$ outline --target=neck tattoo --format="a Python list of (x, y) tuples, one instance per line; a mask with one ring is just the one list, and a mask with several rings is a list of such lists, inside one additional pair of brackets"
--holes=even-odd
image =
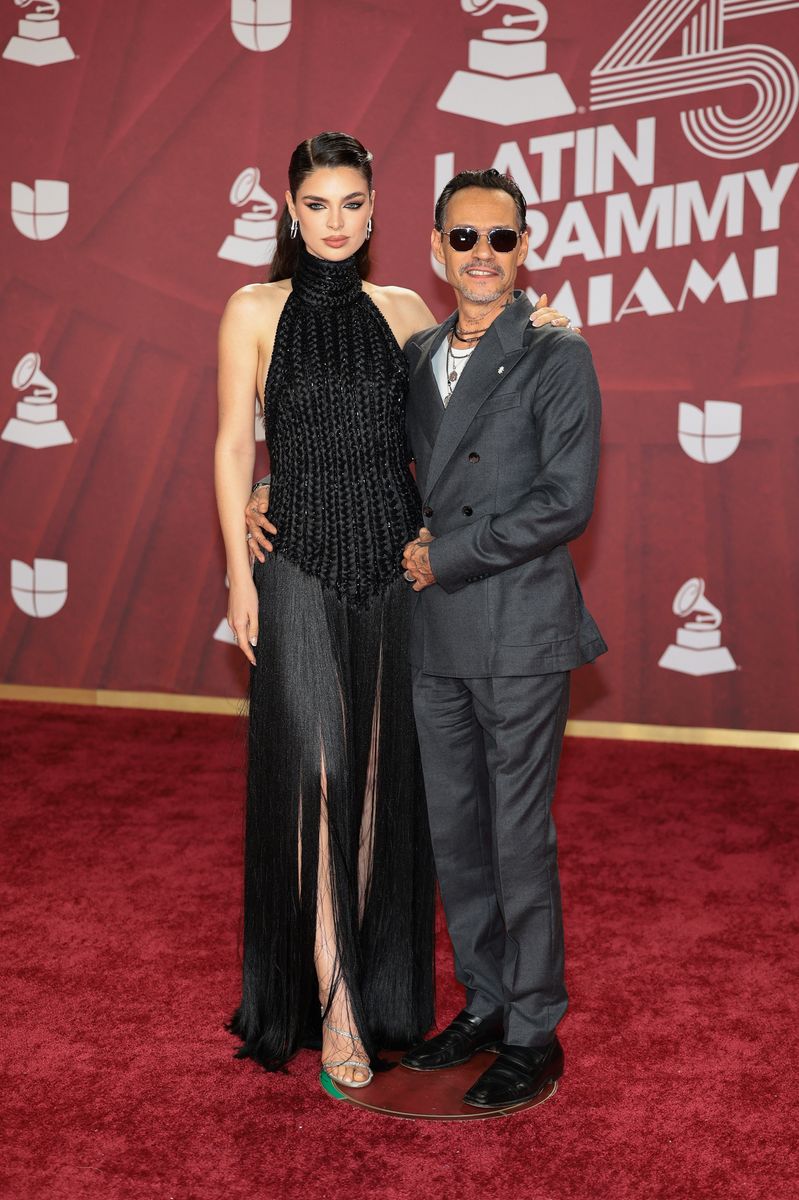
[[(460, 324), (460, 320), (457, 321), (454, 331), (454, 337), (459, 341), (469, 344), (473, 344), (479, 341), (494, 321), (485, 326), (471, 330), (462, 330)], [(503, 299), (502, 298), (486, 310), (486, 315), (490, 314), (494, 309), (501, 305), (502, 309), (507, 308), (513, 301), (513, 296), (509, 295)]]

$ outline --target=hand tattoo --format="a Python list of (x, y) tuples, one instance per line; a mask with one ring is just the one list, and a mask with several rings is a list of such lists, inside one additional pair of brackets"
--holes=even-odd
[(424, 542), (418, 540), (408, 543), (404, 549), (403, 560), (403, 568), (415, 579), (414, 590), (418, 591), (435, 583), (436, 579), (430, 567), (429, 552), (431, 538)]

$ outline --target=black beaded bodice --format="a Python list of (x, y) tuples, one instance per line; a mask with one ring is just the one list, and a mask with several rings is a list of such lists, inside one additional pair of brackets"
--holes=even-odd
[(365, 292), (353, 257), (338, 263), (313, 257), (303, 246), (289, 295), (279, 320), (265, 391), (265, 416), (272, 475), (270, 517), (278, 529), (275, 550), (355, 604), (364, 604), (401, 573), (401, 547), (417, 533), (420, 522), (419, 500), (407, 463), (405, 444), (405, 413), (408, 379), (406, 362), (383, 316)]

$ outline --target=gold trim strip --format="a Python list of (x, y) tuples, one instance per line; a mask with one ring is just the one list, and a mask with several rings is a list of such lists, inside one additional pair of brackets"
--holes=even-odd
[(761, 730), (674, 726), (580, 720), (572, 720), (567, 723), (566, 731), (568, 735), (578, 737), (668, 743), (790, 750), (799, 751), (799, 733)]
[[(82, 689), (0, 684), (0, 699), (120, 708), (130, 708), (227, 715), (241, 715), (246, 712), (246, 700), (229, 697), (211, 697), (173, 693)], [(667, 743), (776, 749), (799, 751), (799, 733), (757, 730), (691, 727), (582, 720), (572, 720), (567, 723), (566, 734), (575, 737)]]
[(240, 715), (246, 711), (246, 700), (241, 699), (155, 692), (145, 692), (79, 689), (0, 684), (0, 700), (15, 700), (119, 708), (129, 708), (229, 715)]

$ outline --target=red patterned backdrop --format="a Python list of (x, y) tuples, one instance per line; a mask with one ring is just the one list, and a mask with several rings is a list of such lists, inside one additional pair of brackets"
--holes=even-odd
[(604, 453), (596, 516), (575, 551), (587, 598), (612, 651), (578, 675), (572, 715), (587, 719), (797, 731), (797, 376), (797, 84), (799, 0), (619, 0), (611, 7), (580, 0), (546, 9), (536, 0), (171, 0), (68, 0), (0, 1), (0, 82), (6, 139), (0, 356), (0, 571), (0, 675), (5, 683), (239, 696), (244, 678), (237, 650), (213, 636), (225, 611), (224, 564), (211, 487), (216, 325), (229, 293), (268, 274), (270, 197), (282, 197), (287, 159), (298, 139), (328, 127), (351, 131), (372, 148), (376, 162), (375, 280), (413, 286), (443, 318), (452, 301), (430, 265), (428, 238), (435, 192), (454, 169), (494, 164), (515, 174), (529, 198), (533, 248), (520, 286), (546, 292), (583, 325), (594, 354), (605, 400)]

